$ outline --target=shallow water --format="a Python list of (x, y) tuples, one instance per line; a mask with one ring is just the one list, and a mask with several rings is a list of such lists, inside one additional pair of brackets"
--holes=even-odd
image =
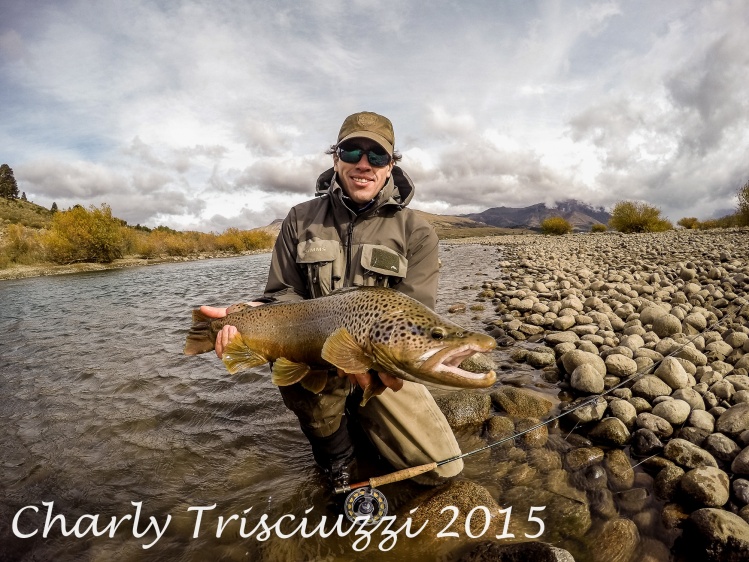
[[(418, 540), (401, 537), (393, 552), (381, 552), (378, 535), (361, 554), (354, 550), (355, 537), (313, 536), (259, 540), (262, 528), (249, 538), (242, 538), (240, 522), (249, 533), (266, 513), (268, 526), (287, 515), (282, 528), (289, 533), (305, 516), (311, 530), (325, 517), (330, 530), (336, 514), (294, 415), (285, 408), (264, 367), (231, 377), (213, 353), (191, 358), (181, 354), (192, 308), (201, 304), (225, 304), (245, 300), (263, 291), (270, 255), (252, 256), (3, 282), (0, 286), (0, 397), (0, 560), (348, 560), (355, 556), (365, 560), (431, 560), (462, 545), (462, 539), (447, 541), (438, 552), (428, 552)], [(443, 263), (438, 312), (457, 302), (473, 303), (481, 281), (498, 277), (496, 249), (466, 245), (440, 249)], [(510, 366), (501, 350), (494, 355), (514, 383), (533, 384), (554, 397), (555, 391), (526, 366)], [(466, 460), (465, 476), (488, 485), (492, 471), (486, 456)], [(405, 482), (383, 490), (395, 507), (419, 489)], [(453, 315), (458, 323), (481, 330), (481, 315), (491, 318), (491, 304), (486, 311)], [(84, 535), (63, 536), (59, 517), (44, 538), (47, 512), (64, 515), (66, 530)], [(483, 443), (474, 434), (461, 432), (458, 437), (465, 451)], [(113, 516), (123, 520), (112, 538), (104, 531)], [(216, 537), (219, 516), (234, 520)], [(163, 536), (157, 537), (152, 521), (163, 527), (171, 516)], [(96, 515), (101, 537), (92, 537), (91, 526)], [(18, 532), (30, 538), (17, 538), (11, 530), (15, 516)], [(197, 514), (203, 513), (201, 526), (196, 528)]]

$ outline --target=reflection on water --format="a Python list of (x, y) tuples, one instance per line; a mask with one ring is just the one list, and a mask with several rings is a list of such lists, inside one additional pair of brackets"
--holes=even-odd
[[(192, 308), (201, 304), (229, 304), (261, 293), (270, 255), (253, 256), (4, 282), (0, 286), (0, 350), (0, 451), (0, 560), (345, 560), (353, 557), (352, 538), (303, 538), (257, 540), (240, 536), (242, 520), (248, 533), (266, 513), (269, 525), (285, 514), (309, 518), (311, 528), (325, 515), (331, 523), (337, 514), (292, 413), (286, 410), (264, 367), (232, 377), (212, 353), (190, 358), (181, 354)], [(482, 248), (463, 246), (442, 252), (443, 266), (439, 310), (457, 301), (471, 302), (477, 291), (464, 285), (497, 275)], [(46, 539), (42, 537), (47, 511), (65, 516), (68, 529), (84, 514), (98, 515), (97, 528), (103, 532), (114, 516), (122, 521), (113, 538), (91, 536), (92, 517), (82, 519), (77, 531), (90, 530), (82, 538), (61, 535), (59, 517)], [(393, 553), (379, 553), (375, 542), (361, 557), (366, 560), (420, 559), (404, 538)], [(16, 512), (28, 505), (18, 518), (19, 532), (36, 535), (26, 539), (13, 538), (10, 527)], [(466, 475), (480, 480), (486, 467), (468, 461)], [(410, 496), (411, 484), (395, 484), (386, 494)], [(214, 506), (202, 512), (202, 525), (194, 539), (197, 507)], [(234, 515), (219, 539), (215, 537), (220, 515), (226, 521)], [(457, 317), (460, 323), (482, 326), (470, 313)], [(171, 516), (163, 537), (156, 533)]]

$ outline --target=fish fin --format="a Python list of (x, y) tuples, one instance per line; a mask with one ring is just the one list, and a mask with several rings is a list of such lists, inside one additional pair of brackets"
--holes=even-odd
[(291, 385), (305, 378), (310, 371), (310, 367), (304, 363), (296, 363), (282, 357), (274, 362), (272, 370), (272, 383), (278, 386), (286, 386)]
[(322, 349), (321, 356), (324, 360), (339, 368), (347, 373), (366, 373), (372, 364), (372, 358), (368, 356), (350, 333), (344, 328), (339, 328), (328, 337), (325, 342)]
[(250, 349), (241, 337), (241, 334), (236, 334), (224, 349), (222, 360), (231, 374), (232, 374), (262, 365), (268, 362), (266, 358)]
[(215, 348), (215, 336), (212, 336), (210, 325), (211, 319), (202, 313), (199, 309), (192, 310), (192, 325), (186, 340), (184, 351), (184, 355), (196, 355), (208, 352)]
[(320, 393), (325, 387), (328, 381), (328, 372), (316, 370), (317, 371), (310, 371), (309, 374), (300, 381), (303, 387), (313, 393)]
[(373, 375), (370, 383), (364, 390), (363, 396), (359, 406), (364, 406), (370, 399), (383, 393), (388, 388), (381, 380), (379, 376)]

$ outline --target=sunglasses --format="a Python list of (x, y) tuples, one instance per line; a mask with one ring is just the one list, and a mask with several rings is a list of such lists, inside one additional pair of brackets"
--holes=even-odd
[(337, 152), (339, 157), (343, 162), (351, 164), (358, 163), (363, 155), (366, 154), (369, 164), (374, 167), (384, 167), (388, 165), (392, 158), (390, 154), (377, 152), (371, 149), (366, 151), (364, 149), (356, 147), (347, 147), (339, 146)]

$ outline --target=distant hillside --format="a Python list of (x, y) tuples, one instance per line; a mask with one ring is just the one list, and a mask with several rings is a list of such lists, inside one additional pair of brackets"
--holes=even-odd
[(440, 239), (473, 237), (499, 235), (516, 234), (526, 232), (528, 230), (512, 228), (500, 228), (463, 216), (440, 215), (427, 213), (422, 211), (416, 210), (415, 212), (429, 222), (435, 229)]
[(49, 226), (51, 222), (52, 213), (49, 209), (21, 199), (11, 200), (0, 198), (0, 226), (11, 224), (18, 224), (32, 228), (45, 228)]
[(508, 207), (497, 207), (488, 209), (480, 213), (469, 214), (460, 216), (485, 223), (493, 226), (507, 228), (527, 228), (540, 231), (540, 224), (544, 219), (554, 216), (561, 216), (572, 224), (574, 231), (589, 231), (593, 224), (600, 223), (606, 225), (611, 216), (603, 207), (594, 207), (575, 200), (568, 200), (558, 203), (556, 208), (548, 208), (542, 203), (520, 208)]

